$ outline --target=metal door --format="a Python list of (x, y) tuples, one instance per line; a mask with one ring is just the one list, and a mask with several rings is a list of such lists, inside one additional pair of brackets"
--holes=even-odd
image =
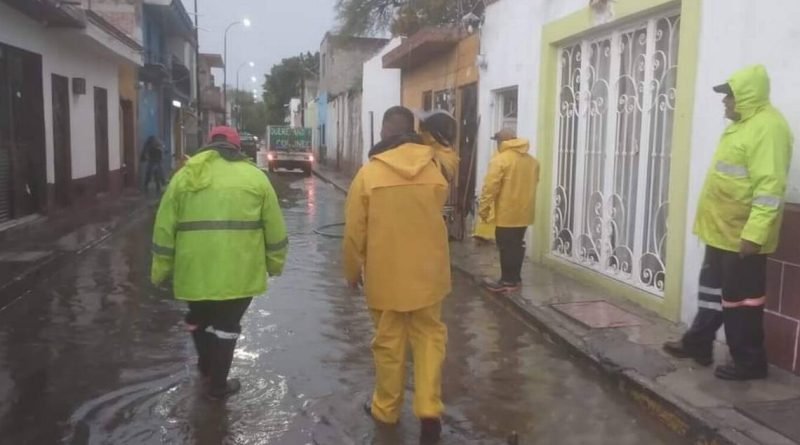
[(103, 193), (109, 191), (109, 145), (108, 122), (108, 105), (107, 90), (99, 87), (94, 87), (94, 102), (96, 166), (96, 185), (98, 193)]

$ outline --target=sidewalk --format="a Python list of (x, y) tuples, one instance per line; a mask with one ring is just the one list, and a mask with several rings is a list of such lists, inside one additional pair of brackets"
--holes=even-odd
[(142, 195), (129, 190), (118, 196), (105, 198), (87, 207), (72, 209), (51, 216), (35, 218), (28, 222), (0, 231), (0, 309), (26, 293), (35, 283), (48, 277), (73, 258), (108, 238), (116, 228), (134, 219), (148, 215), (147, 208), (156, 205), (157, 201), (147, 199)]
[[(726, 382), (715, 379), (712, 368), (702, 368), (692, 361), (674, 359), (660, 351), (663, 341), (679, 338), (682, 328), (624, 299), (605, 294), (581, 284), (563, 275), (535, 264), (526, 264), (524, 271), (524, 287), (521, 293), (495, 298), (537, 329), (615, 382), (623, 393), (689, 443), (706, 444), (758, 444), (779, 445), (800, 443), (800, 377), (772, 366), (768, 380), (751, 382)], [(498, 276), (499, 270), (496, 248), (467, 241), (450, 245), (453, 267), (471, 276), (477, 281), (486, 276)], [(350, 178), (320, 166), (314, 173), (344, 192), (349, 187)], [(717, 364), (727, 361), (727, 347), (719, 343), (716, 348)]]

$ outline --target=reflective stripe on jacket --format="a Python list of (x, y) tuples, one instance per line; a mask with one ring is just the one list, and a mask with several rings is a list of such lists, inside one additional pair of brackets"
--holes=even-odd
[(479, 216), (485, 221), (489, 221), (493, 207), (495, 215), (494, 222), (497, 227), (525, 227), (533, 224), (535, 219), (535, 206), (536, 194), (539, 178), (539, 164), (537, 160), (528, 154), (529, 148), (529, 142), (525, 139), (514, 139), (503, 142), (500, 146), (498, 154), (493, 157), (490, 163), (479, 202)]
[(448, 196), (448, 185), (439, 168), (433, 160), (434, 155), (432, 147), (408, 143), (375, 156), (358, 172), (352, 183), (347, 197), (345, 235), (343, 243), (343, 258), (346, 278), (351, 282), (357, 281), (363, 270), (365, 291), (369, 308), (381, 311), (409, 312), (428, 307), (442, 300), (451, 291), (449, 250), (447, 229), (441, 213)]
[(159, 285), (172, 275), (175, 295), (178, 299), (193, 301), (202, 300), (225, 300), (262, 295), (266, 291), (267, 275), (278, 275), (283, 271), (288, 242), (284, 221), (275, 192), (265, 174), (244, 158), (226, 161), (221, 151), (211, 149), (195, 155), (174, 176), (162, 199), (156, 219), (153, 238), (153, 261), (150, 280)]
[(770, 84), (766, 69), (758, 65), (739, 70), (728, 82), (736, 100), (736, 110), (741, 116), (740, 120), (731, 124), (725, 131), (718, 146), (699, 201), (694, 231), (707, 245), (727, 251), (738, 252), (742, 239), (761, 245), (763, 254), (773, 253), (777, 247), (783, 209), (783, 201), (787, 183), (788, 170), (792, 154), (793, 137), (786, 121), (780, 112), (771, 105), (769, 100)]

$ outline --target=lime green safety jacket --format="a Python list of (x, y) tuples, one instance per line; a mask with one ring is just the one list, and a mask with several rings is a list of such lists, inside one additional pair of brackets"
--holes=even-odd
[(156, 218), (153, 239), (153, 257), (151, 280), (156, 285), (163, 283), (172, 275), (175, 297), (182, 300), (226, 300), (262, 295), (267, 289), (267, 275), (280, 275), (283, 269), (288, 245), (285, 224), (276, 195), (266, 175), (230, 145), (221, 143), (205, 149), (191, 158), (174, 176), (162, 199)]
[(728, 80), (736, 101), (736, 111), (741, 115), (741, 119), (733, 123), (725, 130), (716, 152), (701, 195), (694, 229), (696, 234), (708, 245), (727, 251), (738, 252), (743, 239), (760, 245), (762, 254), (773, 253), (777, 247), (783, 209), (783, 202), (792, 152), (793, 138), (789, 126), (781, 113), (770, 104), (770, 81), (765, 68), (761, 64), (740, 70)]

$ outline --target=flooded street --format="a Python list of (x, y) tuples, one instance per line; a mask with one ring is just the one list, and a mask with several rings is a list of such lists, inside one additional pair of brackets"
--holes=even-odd
[[(243, 379), (243, 391), (225, 404), (214, 404), (201, 397), (193, 349), (182, 324), (185, 306), (148, 285), (152, 215), (143, 216), (0, 312), (0, 444), (298, 444), (414, 444), (419, 430), (407, 402), (404, 416), (396, 430), (376, 426), (360, 408), (372, 388), (371, 325), (362, 297), (345, 287), (340, 270), (340, 240), (313, 233), (316, 227), (342, 221), (343, 196), (321, 180), (290, 174), (272, 176), (290, 232), (290, 255), (284, 276), (272, 281), (268, 296), (256, 299), (243, 320), (244, 330), (235, 357), (232, 375)], [(521, 444), (677, 444), (662, 426), (640, 415), (635, 407), (579, 362), (572, 359), (478, 290), (466, 276), (455, 273), (454, 293), (445, 303), (444, 318), (449, 328), (448, 353), (444, 373), (444, 400), (447, 405), (443, 444), (504, 444), (511, 432), (518, 432)]]

